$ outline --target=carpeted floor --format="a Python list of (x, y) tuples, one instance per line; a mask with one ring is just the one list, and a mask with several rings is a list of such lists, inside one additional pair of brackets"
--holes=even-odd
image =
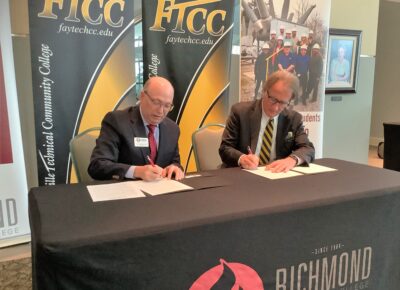
[(32, 288), (31, 258), (25, 258), (21, 259), (1, 262), (0, 263), (0, 290), (31, 290)]

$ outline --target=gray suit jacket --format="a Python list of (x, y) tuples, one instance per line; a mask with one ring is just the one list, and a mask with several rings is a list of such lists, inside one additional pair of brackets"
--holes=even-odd
[[(92, 154), (88, 172), (94, 179), (102, 180), (109, 179), (124, 179), (126, 173), (131, 165), (142, 165), (149, 164), (145, 156), (150, 155), (150, 147), (136, 147), (134, 141), (135, 137), (147, 138), (147, 136), (142, 118), (140, 113), (139, 106), (135, 106), (122, 110), (107, 113), (102, 122), (101, 131)], [(157, 156), (155, 163), (163, 168), (171, 164), (174, 164), (182, 168), (180, 164), (180, 158), (178, 146), (178, 139), (180, 134), (180, 130), (176, 123), (167, 117), (159, 125), (159, 142)]]
[[(220, 155), (223, 162), (226, 167), (233, 167), (238, 166), (238, 159), (243, 154), (247, 154), (247, 146), (250, 146), (254, 153), (257, 145), (262, 113), (262, 104), (260, 99), (256, 101), (238, 103), (232, 106), (230, 115), (227, 121), (226, 127), (223, 134), (221, 144), (219, 150)], [(276, 159), (281, 159), (293, 154), (305, 161), (307, 164), (314, 160), (315, 151), (312, 143), (309, 141), (302, 122), (302, 116), (296, 111), (285, 109), (280, 114), (278, 118), (278, 124), (276, 140)]]

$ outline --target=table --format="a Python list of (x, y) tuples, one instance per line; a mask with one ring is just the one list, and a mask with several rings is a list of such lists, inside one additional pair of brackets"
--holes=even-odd
[(373, 289), (400, 290), (400, 173), (334, 159), (319, 159), (316, 163), (338, 169), (338, 171), (274, 180), (268, 180), (236, 168), (211, 171), (203, 179), (211, 178), (223, 180), (226, 186), (177, 193), (161, 196), (93, 203), (84, 184), (60, 185), (30, 189), (29, 206), (32, 237), (33, 281), (34, 289), (258, 289), (293, 290), (299, 285), (303, 289)]
[(400, 171), (400, 123), (384, 123), (384, 161), (383, 166), (384, 168), (393, 170)]

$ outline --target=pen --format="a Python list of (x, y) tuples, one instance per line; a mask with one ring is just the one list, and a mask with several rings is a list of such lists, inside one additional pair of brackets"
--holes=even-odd
[(155, 168), (155, 165), (152, 159), (147, 155), (146, 157), (149, 162), (153, 168), (154, 166)]
[(252, 150), (251, 150), (250, 146), (247, 146), (248, 155), (249, 154), (253, 154)]

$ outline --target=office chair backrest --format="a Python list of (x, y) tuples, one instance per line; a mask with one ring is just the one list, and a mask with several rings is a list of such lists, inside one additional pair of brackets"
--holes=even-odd
[(78, 182), (88, 182), (93, 180), (90, 176), (87, 171), (90, 161), (92, 151), (96, 144), (96, 140), (100, 132), (100, 127), (94, 127), (84, 131), (72, 138), (69, 144), (72, 162), (76, 172)]
[(221, 124), (209, 124), (202, 127), (195, 131), (192, 135), (192, 140), (193, 150), (195, 158), (197, 170), (200, 171), (212, 170), (220, 168), (222, 162), (218, 151), (221, 142), (222, 136), (225, 126)]

